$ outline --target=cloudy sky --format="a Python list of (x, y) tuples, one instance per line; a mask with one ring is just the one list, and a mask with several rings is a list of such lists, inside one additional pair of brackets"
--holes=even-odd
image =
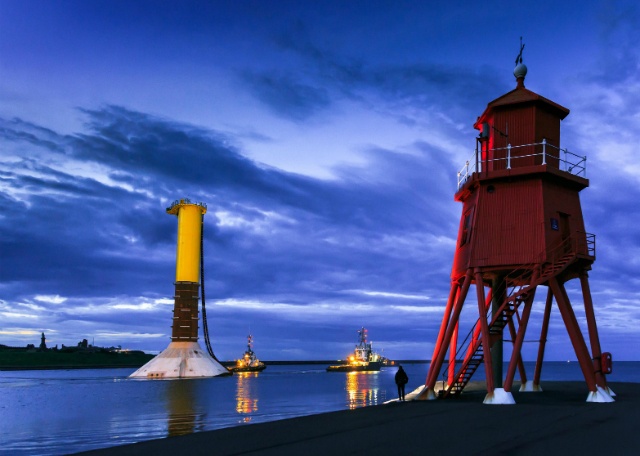
[[(562, 147), (587, 157), (590, 186), (581, 193), (587, 231), (597, 235), (597, 258), (590, 279), (603, 348), (619, 360), (640, 360), (639, 262), (639, 167), (634, 158), (640, 145), (640, 10), (635, 1), (424, 2), (408, 1), (67, 1), (1, 0), (0, 17), (0, 344), (19, 346), (37, 342), (44, 330), (49, 344), (74, 345), (84, 337), (102, 346), (115, 345), (158, 352), (169, 344), (175, 264), (176, 219), (164, 211), (178, 197), (205, 202), (205, 270), (207, 306), (213, 347), (221, 360), (241, 356), (248, 332), (254, 335), (256, 353), (263, 359), (337, 359), (352, 350), (360, 326), (366, 326), (375, 347), (391, 358), (430, 358), (446, 300), (461, 206), (453, 200), (457, 172), (472, 153), (477, 132), (471, 126), (490, 101), (516, 87), (512, 73), (521, 35), (525, 44), (524, 61), (529, 69), (526, 87), (572, 110), (562, 124)], [(576, 359), (556, 309), (546, 353), (549, 359)], [(537, 298), (527, 341), (537, 340), (545, 292)]]

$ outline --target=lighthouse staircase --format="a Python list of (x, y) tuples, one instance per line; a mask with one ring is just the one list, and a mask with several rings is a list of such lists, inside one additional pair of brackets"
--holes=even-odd
[[(518, 268), (505, 277), (504, 282), (506, 286), (506, 297), (488, 325), (488, 330), (491, 344), (501, 338), (504, 328), (518, 311), (519, 307), (534, 293), (537, 286), (544, 284), (551, 278), (559, 276), (571, 266), (586, 256), (579, 254), (570, 238), (559, 244), (555, 250), (558, 259), (542, 265), (534, 264)], [(484, 350), (480, 330), (480, 319), (478, 319), (456, 353), (456, 360), (464, 353), (466, 354), (460, 367), (454, 377), (454, 381), (438, 392), (438, 397), (442, 398), (455, 397), (460, 395), (478, 368), (484, 362)], [(592, 262), (595, 257), (595, 236), (587, 233), (587, 253), (586, 258)]]

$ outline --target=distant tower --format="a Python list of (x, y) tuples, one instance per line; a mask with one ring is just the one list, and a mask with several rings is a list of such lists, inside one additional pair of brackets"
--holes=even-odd
[[(578, 156), (560, 148), (560, 121), (569, 114), (569, 110), (525, 88), (524, 84), (527, 68), (522, 62), (522, 45), (514, 73), (517, 83), (515, 89), (492, 101), (473, 126), (480, 131), (473, 158), (460, 172), (455, 197), (463, 206), (451, 276), (451, 288), (424, 389), (419, 399), (454, 396), (460, 394), (480, 364), (484, 364), (487, 387), (486, 403), (514, 403), (511, 391), (516, 369), (520, 371), (521, 391), (540, 391), (540, 378), (552, 302), (556, 302), (577, 357), (589, 391), (587, 401), (610, 402), (613, 394), (607, 387), (604, 373), (610, 372), (610, 354), (601, 351), (587, 274), (595, 260), (595, 236), (585, 232), (579, 193), (590, 184), (586, 177), (586, 157)], [(541, 286), (548, 287), (536, 366), (533, 381), (527, 380), (521, 355), (521, 350), (536, 291)], [(587, 347), (564, 284), (574, 278), (579, 278), (584, 303), (591, 353)], [(468, 337), (459, 347), (460, 314), (471, 285), (475, 285), (478, 319), (469, 332), (460, 333), (460, 338)], [(502, 340), (505, 327), (513, 344), (512, 355), (502, 384)], [(443, 389), (436, 394), (435, 389), (448, 350), (449, 358)]]
[(141, 378), (169, 378), (212, 377), (231, 373), (208, 353), (202, 350), (198, 342), (198, 328), (199, 314), (198, 310), (202, 231), (202, 221), (207, 208), (202, 204), (195, 204), (187, 200), (179, 200), (167, 209), (167, 213), (178, 216), (178, 228), (176, 262), (176, 273), (172, 333), (170, 345), (164, 351), (133, 373), (130, 377)]
[(42, 331), (41, 336), (41, 342), (39, 348), (42, 352), (43, 351), (47, 350), (45, 334)]

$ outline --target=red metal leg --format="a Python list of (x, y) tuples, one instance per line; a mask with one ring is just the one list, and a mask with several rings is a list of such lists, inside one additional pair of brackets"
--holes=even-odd
[(487, 391), (491, 394), (494, 390), (493, 373), (493, 369), (490, 348), (490, 341), (486, 311), (484, 289), (484, 284), (481, 272), (476, 272), (475, 276), (479, 316), (480, 320), (482, 341)]
[(540, 338), (540, 342), (533, 380), (534, 385), (540, 385), (540, 380), (543, 361), (550, 318), (551, 309), (553, 300), (553, 294), (551, 289), (549, 286), (547, 296)]
[[(452, 283), (447, 303), (443, 317), (433, 353), (431, 358), (431, 362), (430, 367), (433, 362), (437, 357), (440, 351), (451, 315), (454, 303), (457, 302), (457, 298), (460, 290), (460, 284), (457, 282), (452, 282)], [(424, 383), (428, 385), (428, 375)], [(430, 368), (429, 373), (432, 372)]]
[(592, 355), (592, 361), (596, 379), (596, 384), (606, 389), (606, 380), (601, 368), (601, 348), (597, 328), (595, 315), (588, 280), (588, 276), (586, 271), (582, 271), (580, 274), (580, 279), (585, 307), (585, 313), (587, 322)]
[(563, 285), (559, 283), (555, 277), (549, 279), (548, 283), (552, 290), (576, 354), (588, 387), (591, 392), (597, 392), (595, 377), (589, 353), (566, 291)]
[[(521, 383), (525, 383), (527, 380), (526, 372), (522, 358), (521, 354), (519, 354), (517, 363), (518, 365), (518, 369), (520, 376)], [(515, 342), (517, 335), (514, 322), (512, 317), (508, 322), (508, 324), (511, 340)], [(520, 326), (520, 317), (516, 314), (519, 324)]]
[[(476, 346), (473, 341), (479, 340), (480, 336), (480, 327), (479, 322), (474, 326), (473, 334), (471, 341), (468, 346), (467, 352), (463, 361), (463, 364), (467, 364), (475, 352), (475, 348)], [(488, 312), (492, 303), (492, 291), (493, 290), (489, 289), (485, 303), (485, 312)]]
[(455, 327), (450, 344), (449, 351), (448, 377), (447, 381), (449, 385), (453, 384), (454, 380), (455, 372), (456, 354), (457, 350), (457, 343), (459, 327), (459, 321), (455, 323)]
[(470, 285), (472, 280), (472, 272), (470, 269), (466, 274), (464, 282), (458, 294), (451, 318), (448, 325), (446, 325), (446, 331), (443, 338), (443, 344), (437, 354), (435, 361), (432, 359), (427, 377), (427, 381), (426, 385), (428, 389), (433, 390), (447, 350), (449, 342), (453, 333), (455, 326), (455, 324), (458, 320)]
[(512, 353), (504, 385), (504, 390), (508, 392), (511, 391), (516, 368), (519, 360), (521, 363), (521, 350), (530, 314), (535, 293), (535, 287), (525, 301), (523, 313), (521, 317), (516, 339), (515, 339)]

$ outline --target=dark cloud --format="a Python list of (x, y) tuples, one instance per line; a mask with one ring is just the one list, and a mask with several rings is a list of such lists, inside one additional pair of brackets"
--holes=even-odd
[(640, 39), (640, 8), (636, 2), (619, 0), (617, 1), (603, 2), (599, 7), (600, 35), (602, 42), (602, 47), (598, 50), (601, 54), (599, 58), (602, 64), (594, 70), (593, 76), (600, 78), (605, 82), (613, 80), (626, 80), (630, 78), (637, 78), (640, 61), (640, 51), (637, 44)]
[[(154, 325), (163, 319), (158, 308), (145, 316), (144, 323), (131, 315), (143, 300), (171, 296), (175, 255), (175, 220), (163, 213), (167, 203), (186, 196), (209, 204), (205, 221), (205, 265), (208, 296), (212, 301), (234, 299), (262, 303), (281, 303), (302, 308), (322, 302), (338, 306), (384, 303), (357, 290), (380, 290), (399, 293), (423, 293), (427, 277), (437, 276), (446, 289), (447, 263), (436, 259), (443, 247), (428, 243), (450, 235), (455, 228), (455, 208), (449, 194), (454, 184), (452, 166), (442, 153), (425, 144), (415, 144), (413, 155), (373, 148), (366, 152), (368, 166), (336, 168), (336, 180), (322, 180), (266, 167), (243, 156), (224, 135), (110, 105), (100, 110), (85, 110), (87, 131), (73, 135), (61, 135), (20, 122), (3, 122), (2, 141), (15, 159), (2, 177), (9, 184), (2, 196), (2, 210), (11, 216), (0, 219), (2, 261), (13, 266), (3, 280), (0, 299), (9, 306), (22, 300), (21, 310), (51, 316), (58, 325), (75, 325), (78, 318), (88, 325), (155, 333), (168, 331), (168, 324)], [(66, 300), (63, 306), (46, 296), (59, 296)], [(226, 323), (234, 323), (239, 316), (231, 312)]]
[[(462, 121), (468, 121), (468, 111), (481, 113), (488, 100), (487, 94), (500, 95), (508, 82), (489, 66), (470, 66), (421, 63), (386, 64), (382, 62), (372, 63), (363, 59), (341, 55), (314, 42), (303, 22), (297, 19), (287, 31), (274, 36), (274, 41), (282, 58), (277, 69), (267, 67), (249, 69), (239, 72), (241, 81), (251, 94), (263, 103), (276, 115), (296, 122), (307, 121), (324, 112), (339, 100), (347, 99), (361, 104), (368, 109), (379, 111), (409, 124), (417, 122), (406, 115), (404, 108), (443, 112)], [(299, 62), (294, 67), (288, 63), (290, 57)]]
[[(597, 261), (593, 274), (602, 285), (601, 289), (614, 289), (618, 287), (617, 283), (626, 283), (637, 282), (637, 271), (640, 264), (636, 259), (640, 249), (640, 243), (635, 229), (631, 228), (640, 215), (640, 209), (636, 203), (640, 197), (636, 177), (622, 172), (611, 175), (601, 172), (592, 180), (591, 187), (583, 192), (583, 203), (587, 230), (596, 235), (596, 249)], [(593, 165), (597, 166), (598, 162), (594, 161)]]
[[(446, 65), (434, 63), (374, 64), (358, 58), (339, 55), (314, 43), (302, 21), (297, 21), (288, 31), (275, 37), (275, 42), (286, 52), (292, 53), (303, 62), (299, 67), (304, 69), (306, 77), (313, 77), (316, 84), (339, 97), (345, 97), (368, 104), (375, 104), (379, 110), (381, 103), (391, 108), (409, 104), (415, 108), (443, 111), (457, 116), (483, 108), (488, 101), (487, 94), (501, 95), (507, 82), (492, 67), (480, 65)], [(389, 114), (400, 116), (401, 113), (390, 111)]]
[(304, 121), (330, 106), (331, 100), (327, 91), (323, 88), (297, 81), (288, 75), (272, 73), (259, 74), (247, 71), (243, 75), (243, 79), (253, 95), (279, 116), (295, 121)]

